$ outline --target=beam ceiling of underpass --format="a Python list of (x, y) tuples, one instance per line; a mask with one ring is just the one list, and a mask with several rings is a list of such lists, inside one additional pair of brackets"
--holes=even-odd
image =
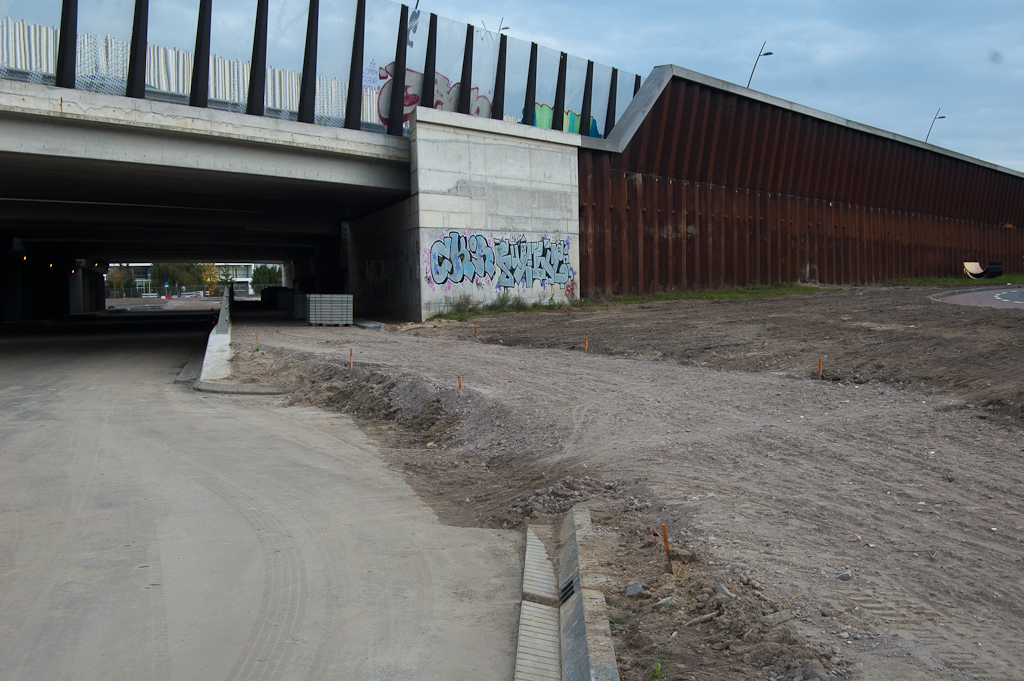
[(343, 222), (360, 218), (410, 196), (408, 141), (370, 133), (334, 129), (229, 113), (2, 81), (0, 85), (0, 237), (20, 240), (24, 248), (91, 260), (283, 261), (310, 255), (325, 247), (336, 248)]

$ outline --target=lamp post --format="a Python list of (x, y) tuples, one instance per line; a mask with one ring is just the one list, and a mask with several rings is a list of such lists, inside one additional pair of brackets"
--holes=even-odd
[(940, 119), (944, 119), (947, 117), (943, 115), (939, 115), (941, 108), (939, 108), (934, 116), (925, 139), (925, 143), (928, 143), (928, 139), (936, 121)]
[(769, 56), (774, 53), (771, 51), (764, 51), (764, 47), (766, 46), (766, 41), (765, 41), (760, 49), (751, 72), (747, 87), (749, 88), (752, 81), (752, 78), (756, 69), (756, 67), (761, 56)]

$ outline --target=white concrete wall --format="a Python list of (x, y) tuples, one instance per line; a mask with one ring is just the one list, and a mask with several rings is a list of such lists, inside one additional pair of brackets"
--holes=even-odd
[(443, 311), (463, 295), (485, 304), (505, 292), (531, 302), (577, 298), (579, 261), (578, 164), (579, 135), (417, 107), (410, 121), (412, 192), (418, 217), (421, 313), (423, 319)]

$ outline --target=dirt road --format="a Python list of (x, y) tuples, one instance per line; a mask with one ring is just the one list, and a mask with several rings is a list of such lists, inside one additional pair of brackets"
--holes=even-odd
[[(391, 333), (303, 326), (266, 317), (236, 318), (236, 376), (241, 380), (286, 383), (298, 403), (340, 410), (358, 416), (426, 501), (451, 523), (510, 526), (531, 515), (536, 522), (581, 500), (590, 505), (608, 540), (606, 589), (623, 679), (649, 678), (656, 662), (666, 678), (741, 679), (847, 678), (870, 679), (1018, 678), (1024, 666), (1024, 466), (1020, 416), (1023, 315), (1018, 311), (954, 306), (929, 299), (927, 289), (860, 287), (796, 297), (742, 302), (678, 302), (407, 325)], [(690, 562), (667, 582), (649, 528), (661, 522)], [(624, 597), (623, 589), (640, 577), (652, 599)], [(674, 605), (659, 609), (653, 602), (668, 593)], [(257, 331), (263, 351), (256, 353), (248, 334)], [(704, 613), (712, 620), (684, 627), (686, 622)], [(356, 370), (348, 370), (350, 347)]]

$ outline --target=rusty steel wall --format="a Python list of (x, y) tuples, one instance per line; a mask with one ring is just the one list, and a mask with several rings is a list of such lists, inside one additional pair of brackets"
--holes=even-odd
[(963, 261), (1002, 261), (1007, 274), (1024, 270), (1024, 178), (999, 170), (674, 77), (621, 155), (587, 148), (579, 150), (581, 293), (586, 295), (652, 292), (672, 288), (715, 288), (757, 283), (817, 282), (831, 284), (863, 284), (891, 279), (960, 275)]

